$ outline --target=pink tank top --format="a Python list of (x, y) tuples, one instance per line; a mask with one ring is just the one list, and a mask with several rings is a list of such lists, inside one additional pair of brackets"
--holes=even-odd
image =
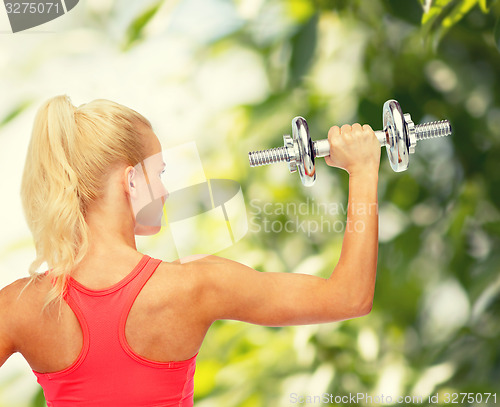
[(101, 290), (90, 290), (70, 277), (65, 299), (78, 318), (83, 334), (83, 346), (80, 354), (73, 364), (64, 370), (52, 373), (41, 373), (33, 371), (43, 389), (48, 407), (92, 406), (107, 407), (163, 407), (170, 406), (189, 407), (193, 406), (194, 373), (197, 354), (185, 361), (165, 362), (157, 362), (145, 359), (132, 351), (125, 338), (125, 323), (133, 303), (142, 288), (162, 261), (144, 255), (134, 269), (123, 279), (111, 287)]

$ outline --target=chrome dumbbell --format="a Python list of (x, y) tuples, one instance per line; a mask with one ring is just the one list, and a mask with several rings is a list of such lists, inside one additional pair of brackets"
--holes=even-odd
[[(450, 135), (452, 131), (450, 122), (446, 120), (415, 125), (411, 119), (410, 113), (403, 114), (400, 104), (395, 100), (388, 100), (383, 107), (383, 122), (384, 130), (374, 132), (382, 147), (386, 146), (387, 153), (393, 170), (399, 172), (406, 170), (409, 165), (409, 155), (414, 153), (417, 141), (438, 137), (442, 137)], [(330, 152), (330, 147), (328, 139), (312, 141), (309, 132), (306, 120), (299, 116), (292, 119), (292, 132), (293, 138), (288, 135), (284, 135), (284, 147), (280, 147), (271, 149), (249, 152), (250, 167), (252, 167), (287, 161), (290, 173), (298, 171), (303, 184), (307, 186), (312, 186), (316, 179), (315, 158), (329, 156)]]

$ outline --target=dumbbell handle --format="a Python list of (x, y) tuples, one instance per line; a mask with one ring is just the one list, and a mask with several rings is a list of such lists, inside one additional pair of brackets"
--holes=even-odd
[[(325, 157), (330, 155), (330, 145), (328, 139), (323, 139), (321, 140), (313, 141), (314, 157)], [(375, 131), (375, 135), (381, 144), (381, 148), (386, 145), (386, 137), (384, 131)]]
[[(416, 139), (417, 141), (432, 138), (448, 136), (451, 132), (451, 126), (448, 120), (425, 123), (415, 126)], [(324, 157), (330, 155), (330, 145), (328, 139), (323, 139), (321, 140), (313, 141), (314, 157)], [(386, 146), (388, 144), (386, 131), (382, 130), (379, 130), (374, 132), (382, 147)]]

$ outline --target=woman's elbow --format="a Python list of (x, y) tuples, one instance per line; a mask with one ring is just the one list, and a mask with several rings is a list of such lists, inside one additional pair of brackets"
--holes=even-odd
[(362, 317), (367, 315), (372, 311), (373, 305), (373, 297), (366, 299), (358, 304), (355, 309), (355, 314), (354, 318), (358, 317)]
[(371, 312), (373, 304), (373, 299), (367, 299), (363, 301), (359, 300), (353, 300), (344, 302), (343, 309), (340, 318), (338, 313), (331, 316), (330, 322), (353, 319), (365, 316)]

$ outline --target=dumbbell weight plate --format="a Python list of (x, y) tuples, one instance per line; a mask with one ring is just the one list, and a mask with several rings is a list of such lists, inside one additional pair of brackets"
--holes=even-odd
[(409, 137), (407, 127), (401, 107), (396, 100), (389, 100), (384, 103), (383, 110), (383, 120), (384, 130), (386, 134), (386, 147), (391, 167), (396, 172), (401, 172), (406, 170), (409, 165)]
[(296, 153), (296, 166), (303, 184), (306, 186), (312, 186), (316, 180), (315, 163), (315, 159), (313, 143), (309, 133), (307, 122), (303, 117), (297, 116), (292, 121), (292, 130), (293, 140), (297, 142), (294, 144), (298, 150)]

